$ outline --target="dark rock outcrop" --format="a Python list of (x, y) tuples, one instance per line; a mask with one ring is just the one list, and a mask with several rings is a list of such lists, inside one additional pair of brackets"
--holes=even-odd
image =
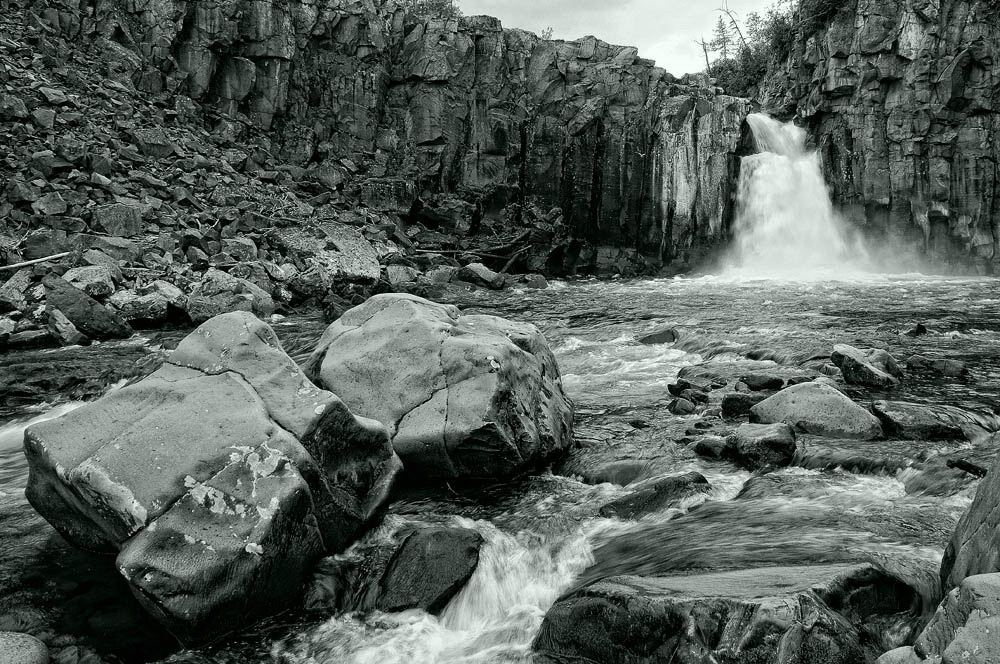
[[(967, 577), (1000, 572), (1000, 457), (997, 457), (992, 467), (980, 484), (972, 504), (960, 521), (945, 552), (941, 568), (942, 589), (948, 591), (958, 586)], [(993, 447), (1000, 442), (1000, 435), (995, 435), (990, 442)]]
[(479, 553), (484, 541), (481, 535), (473, 530), (458, 528), (432, 528), (420, 530), (408, 536), (390, 562), (381, 580), (376, 607), (383, 611), (390, 612), (411, 609), (420, 609), (432, 614), (439, 614), (453, 597), (466, 585), (479, 564)]
[(779, 567), (661, 578), (615, 577), (597, 582), (560, 599), (547, 614), (534, 646), (542, 663), (573, 661), (609, 664), (706, 664), (723, 661), (738, 664), (777, 664), (794, 661), (804, 664), (856, 664), (873, 661), (881, 651), (870, 637), (885, 621), (890, 622), (914, 608), (915, 592), (900, 582), (869, 566)]
[(454, 306), (437, 304), (415, 296), (391, 294), (376, 296), (344, 314), (326, 330), (307, 364), (307, 374), (319, 385), (336, 392), (353, 411), (382, 422), (391, 430), (393, 445), (413, 477), (445, 478), (468, 477), (506, 477), (537, 466), (540, 462), (569, 448), (572, 444), (573, 406), (563, 392), (557, 363), (542, 334), (533, 325), (517, 323), (491, 316), (464, 315)]
[(326, 551), (342, 551), (379, 512), (400, 465), (381, 424), (355, 417), (335, 395), (314, 387), (282, 349), (273, 330), (249, 314), (233, 313), (210, 320), (180, 343), (165, 365), (149, 377), (57, 419), (33, 425), (25, 432), (25, 451), (31, 471), (26, 495), (33, 506), (69, 541), (88, 550), (119, 552), (116, 565), (141, 603), (184, 643), (195, 644), (208, 642), (294, 603), (311, 564)]

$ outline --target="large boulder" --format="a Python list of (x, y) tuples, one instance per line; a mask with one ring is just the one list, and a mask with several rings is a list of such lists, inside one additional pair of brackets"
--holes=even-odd
[(492, 316), (464, 315), (454, 306), (437, 304), (412, 295), (390, 294), (376, 296), (346, 313), (328, 328), (306, 366), (307, 375), (319, 385), (336, 392), (352, 410), (389, 426), (396, 450), (413, 476), (439, 478), (509, 476), (530, 468), (572, 445), (573, 406), (564, 394), (556, 361), (540, 331), (533, 325), (513, 322)]
[(848, 397), (832, 387), (814, 382), (808, 382), (787, 388), (751, 408), (751, 421), (758, 423), (775, 423), (782, 422), (791, 426), (799, 432), (823, 436), (865, 440), (870, 440), (881, 436), (883, 432), (879, 420), (871, 413), (855, 403)]
[(46, 303), (49, 308), (59, 310), (80, 332), (88, 337), (98, 340), (128, 338), (133, 334), (132, 328), (116, 313), (105, 307), (81, 290), (59, 277), (50, 276), (43, 279), (46, 290)]
[(913, 646), (890, 651), (879, 658), (877, 664), (918, 664), (925, 662), (936, 664), (992, 664), (1000, 661), (1000, 574), (985, 574), (968, 577), (948, 594), (924, 630), (917, 638)]
[(834, 364), (840, 368), (846, 382), (850, 384), (860, 385), (877, 389), (890, 389), (898, 386), (902, 373), (893, 357), (886, 352), (878, 349), (872, 349), (866, 352), (848, 345), (841, 344), (835, 346), (831, 358)]
[(871, 566), (831, 565), (827, 566), (779, 567), (708, 573), (662, 578), (614, 577), (599, 581), (561, 598), (548, 612), (534, 644), (540, 664), (571, 662), (599, 662), (603, 664), (787, 664), (858, 664), (872, 661), (884, 648), (866, 633), (874, 626), (880, 635), (886, 620), (912, 609), (916, 594), (905, 585)]
[(329, 222), (310, 228), (293, 227), (274, 229), (267, 236), (271, 245), (283, 252), (304, 271), (315, 271), (315, 277), (325, 282), (327, 287), (334, 282), (374, 283), (382, 273), (378, 252), (358, 229), (341, 223)]
[(247, 313), (233, 313), (211, 320), (182, 341), (163, 367), (145, 379), (63, 416), (27, 428), (24, 447), (31, 471), (26, 494), (32, 505), (70, 542), (90, 550), (118, 552), (117, 566), (141, 603), (185, 644), (206, 643), (294, 603), (311, 564), (325, 552), (344, 550), (379, 512), (400, 465), (381, 424), (354, 416), (336, 396), (313, 385), (283, 351), (272, 328)]
[[(966, 577), (1000, 572), (1000, 456), (997, 456), (991, 468), (978, 487), (974, 500), (961, 519), (946, 549), (941, 568), (942, 589), (947, 591), (958, 586)], [(1000, 442), (1000, 434), (995, 434), (986, 445), (988, 449), (996, 449)]]

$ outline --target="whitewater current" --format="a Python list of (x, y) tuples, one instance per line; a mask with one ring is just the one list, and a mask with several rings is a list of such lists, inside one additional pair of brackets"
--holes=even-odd
[[(634, 490), (610, 483), (587, 483), (582, 475), (559, 467), (512, 484), (402, 496), (390, 507), (386, 521), (343, 557), (355, 556), (416, 524), (452, 525), (479, 530), (486, 543), (471, 581), (437, 618), (424, 613), (345, 615), (306, 613), (282, 616), (207, 651), (174, 656), (173, 662), (278, 662), (292, 664), (523, 664), (532, 661), (531, 644), (550, 605), (579, 584), (614, 574), (665, 575), (701, 570), (852, 561), (889, 561), (929, 575), (936, 570), (946, 541), (977, 486), (975, 479), (926, 460), (955, 450), (955, 444), (884, 441), (854, 445), (848, 465), (837, 462), (839, 451), (811, 442), (795, 466), (759, 479), (729, 463), (698, 458), (678, 443), (695, 418), (670, 415), (667, 387), (684, 367), (710, 362), (760, 360), (793, 366), (829, 351), (836, 342), (883, 346), (902, 359), (913, 353), (937, 354), (969, 363), (968, 380), (943, 380), (910, 375), (892, 399), (958, 407), (982, 414), (983, 422), (994, 427), (1000, 371), (994, 360), (1000, 350), (1000, 287), (991, 279), (942, 279), (911, 275), (850, 281), (782, 282), (719, 278), (556, 283), (548, 291), (475, 292), (459, 304), (466, 310), (533, 322), (543, 330), (558, 359), (566, 391), (576, 404), (576, 437), (584, 459), (636, 459), (648, 462), (650, 479), (697, 470), (709, 480), (713, 491), (637, 521), (601, 517), (599, 507)], [(69, 394), (53, 403), (25, 405), (0, 424), (0, 532), (7, 553), (0, 562), (0, 595), (7, 598), (3, 615), (16, 615), (19, 630), (55, 630), (60, 643), (76, 643), (135, 662), (167, 657), (172, 647), (132, 604), (109, 562), (61, 546), (24, 500), (26, 466), (19, 446), (24, 427), (35, 418), (55, 416), (77, 405)], [(276, 330), (291, 355), (302, 361), (324, 328), (319, 318), (299, 317), (276, 323)], [(668, 326), (677, 332), (677, 342), (647, 345), (637, 339)], [(88, 349), (97, 364), (116, 352), (113, 342)], [(57, 353), (20, 358), (59, 366)], [(920, 322), (931, 331), (918, 337), (904, 334)], [(862, 403), (875, 395), (852, 395)]]

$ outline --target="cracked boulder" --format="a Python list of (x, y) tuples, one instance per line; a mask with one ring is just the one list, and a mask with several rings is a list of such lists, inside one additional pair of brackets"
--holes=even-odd
[(454, 306), (437, 304), (411, 295), (389, 294), (377, 296), (350, 310), (328, 328), (307, 364), (306, 373), (319, 385), (337, 393), (353, 411), (384, 423), (391, 431), (393, 445), (411, 475), (430, 478), (507, 477), (538, 466), (544, 460), (572, 445), (573, 406), (563, 392), (557, 362), (537, 327), (490, 316), (464, 315)]
[(273, 330), (250, 314), (237, 312), (214, 318), (183, 340), (163, 367), (145, 379), (58, 418), (34, 425), (25, 432), (25, 451), (31, 471), (26, 494), (32, 505), (69, 541), (85, 549), (118, 553), (117, 565), (141, 603), (186, 645), (207, 643), (295, 603), (312, 563), (326, 552), (343, 551), (379, 513), (400, 465), (382, 424), (354, 416), (338, 397), (313, 385), (281, 347)]

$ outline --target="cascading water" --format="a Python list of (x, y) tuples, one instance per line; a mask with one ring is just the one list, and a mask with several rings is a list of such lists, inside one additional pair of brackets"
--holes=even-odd
[(777, 277), (797, 279), (862, 271), (866, 258), (863, 245), (853, 239), (834, 209), (822, 172), (819, 154), (806, 148), (806, 132), (792, 123), (782, 123), (765, 114), (752, 114), (747, 119), (758, 147), (758, 154), (745, 157), (742, 161), (734, 244), (729, 273), (749, 277)]

